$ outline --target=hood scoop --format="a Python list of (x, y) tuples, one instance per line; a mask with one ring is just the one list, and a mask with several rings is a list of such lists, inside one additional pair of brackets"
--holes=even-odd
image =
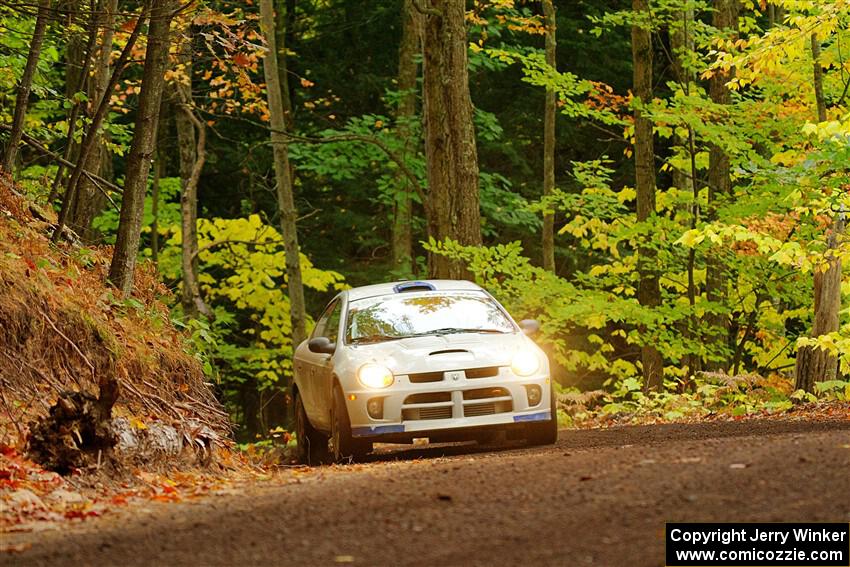
[(441, 355), (450, 354), (469, 354), (470, 351), (463, 349), (444, 349), (446, 350), (441, 350), (430, 352), (429, 356)]

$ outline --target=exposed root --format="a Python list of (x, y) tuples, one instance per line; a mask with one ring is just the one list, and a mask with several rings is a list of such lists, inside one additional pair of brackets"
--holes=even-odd
[(81, 392), (63, 392), (47, 416), (42, 417), (32, 424), (27, 447), (27, 452), (32, 459), (47, 469), (64, 475), (75, 469), (84, 469), (95, 464), (99, 466), (104, 456), (109, 454), (118, 440), (111, 423), (111, 408), (117, 398), (117, 387), (102, 393), (100, 399)]

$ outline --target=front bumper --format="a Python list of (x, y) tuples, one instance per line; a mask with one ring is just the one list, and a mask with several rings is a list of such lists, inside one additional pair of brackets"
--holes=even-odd
[[(551, 382), (547, 373), (521, 378), (513, 374), (510, 368), (502, 367), (496, 376), (481, 378), (468, 378), (464, 375), (427, 383), (412, 383), (407, 375), (396, 376), (396, 382), (385, 390), (366, 390), (355, 380), (356, 387), (344, 391), (354, 437), (394, 440), (422, 437), (448, 436), (455, 432), (462, 438), (465, 431), (472, 436), (477, 429), (500, 427), (518, 427), (527, 422), (552, 420)], [(369, 401), (380, 397), (382, 404), (382, 417), (378, 419), (371, 417), (368, 410)], [(535, 390), (539, 395), (538, 400), (528, 394)]]

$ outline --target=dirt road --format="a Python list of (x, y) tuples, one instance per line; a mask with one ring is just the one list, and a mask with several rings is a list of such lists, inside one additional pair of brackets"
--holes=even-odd
[(353, 467), (333, 467), (304, 475), (298, 482), (270, 482), (238, 494), (158, 507), (154, 512), (119, 521), (107, 518), (86, 524), (79, 532), (49, 532), (24, 554), (0, 556), (2, 565), (394, 565), (663, 565), (665, 521), (819, 521), (850, 522), (850, 422), (761, 422), (633, 427), (591, 431), (564, 431), (557, 446), (533, 449), (521, 447), (484, 451), (474, 446), (431, 448), (396, 452)]

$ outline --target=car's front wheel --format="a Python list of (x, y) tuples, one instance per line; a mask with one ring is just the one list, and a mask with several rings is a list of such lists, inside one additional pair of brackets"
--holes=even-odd
[(295, 399), (295, 427), (298, 461), (303, 464), (312, 465), (318, 465), (327, 461), (328, 457), (328, 436), (313, 428), (308, 419), (300, 393), (296, 392)]
[(339, 385), (334, 385), (331, 422), (330, 454), (334, 462), (350, 462), (361, 458), (372, 450), (372, 443), (353, 438), (351, 426), (344, 395)]

